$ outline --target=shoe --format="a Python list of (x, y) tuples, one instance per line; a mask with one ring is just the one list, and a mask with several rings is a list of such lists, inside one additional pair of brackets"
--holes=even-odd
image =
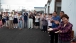
[(51, 36), (50, 34), (49, 36)]
[(32, 27), (31, 29), (33, 29)]
[(18, 30), (23, 30), (21, 28)]
[(13, 28), (12, 27), (12, 29), (13, 29)]
[(9, 29), (10, 29), (10, 28), (9, 27)]
[(17, 27), (16, 26), (16, 28), (17, 28)]
[(47, 32), (46, 30), (45, 33)]
[(41, 31), (44, 32), (46, 31)]
[(40, 30), (43, 31), (43, 29)]
[(15, 27), (14, 26), (14, 28), (15, 28)]

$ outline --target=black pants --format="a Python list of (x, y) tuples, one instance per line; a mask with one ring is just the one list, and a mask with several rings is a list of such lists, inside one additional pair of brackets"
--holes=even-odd
[(2, 19), (2, 22), (3, 26), (5, 22), (6, 23), (5, 19)]
[(44, 32), (47, 31), (47, 26), (43, 26), (43, 30)]
[[(50, 28), (52, 28), (52, 26), (47, 26)], [(49, 32), (49, 35), (51, 35), (51, 32)]]
[(27, 28), (28, 22), (26, 19), (24, 22), (24, 28)]
[(58, 33), (56, 33), (52, 31), (49, 33), (51, 34), (50, 39), (51, 37), (50, 43), (58, 43)]

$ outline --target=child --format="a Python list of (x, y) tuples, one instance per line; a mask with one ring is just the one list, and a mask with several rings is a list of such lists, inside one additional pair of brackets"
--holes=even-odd
[(2, 26), (2, 20), (0, 18), (0, 29)]

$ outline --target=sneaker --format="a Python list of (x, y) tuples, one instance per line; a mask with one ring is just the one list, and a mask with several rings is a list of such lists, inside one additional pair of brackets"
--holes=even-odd
[(49, 36), (51, 36), (50, 34)]
[(17, 27), (16, 26), (16, 28), (17, 28)]
[(14, 28), (15, 28), (15, 27), (14, 26)]
[(45, 32), (47, 32), (46, 30)]
[(20, 27), (19, 30), (22, 30)]
[(9, 29), (10, 29), (10, 28), (9, 27)]
[(32, 27), (31, 29), (33, 29)]
[(40, 30), (43, 31), (43, 29)]

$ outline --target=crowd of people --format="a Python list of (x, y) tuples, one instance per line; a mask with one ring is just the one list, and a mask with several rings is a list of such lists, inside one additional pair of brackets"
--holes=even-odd
[(50, 37), (50, 43), (59, 43), (57, 42), (62, 43), (71, 43), (71, 36), (72, 26), (73, 26), (69, 21), (69, 16), (68, 15), (63, 12), (65, 11), (61, 11), (59, 15), (58, 15), (56, 11), (52, 12), (54, 13), (49, 14), (43, 13), (45, 14), (41, 13), (37, 13), (36, 11), (32, 12), (21, 12), (23, 13), (19, 12), (13, 12), (15, 13), (11, 12), (10, 13), (6, 12), (1, 12), (0, 15), (0, 28), (5, 26), (9, 29), (12, 29), (19, 28), (19, 30), (22, 30), (23, 28), (34, 29), (41, 29), (41, 31), (46, 32), (48, 32)]
[(21, 13), (19, 12), (0, 12), (0, 27), (7, 27), (8, 29), (12, 29), (19, 28), (20, 30), (24, 27), (22, 25), (23, 21), (23, 18)]

